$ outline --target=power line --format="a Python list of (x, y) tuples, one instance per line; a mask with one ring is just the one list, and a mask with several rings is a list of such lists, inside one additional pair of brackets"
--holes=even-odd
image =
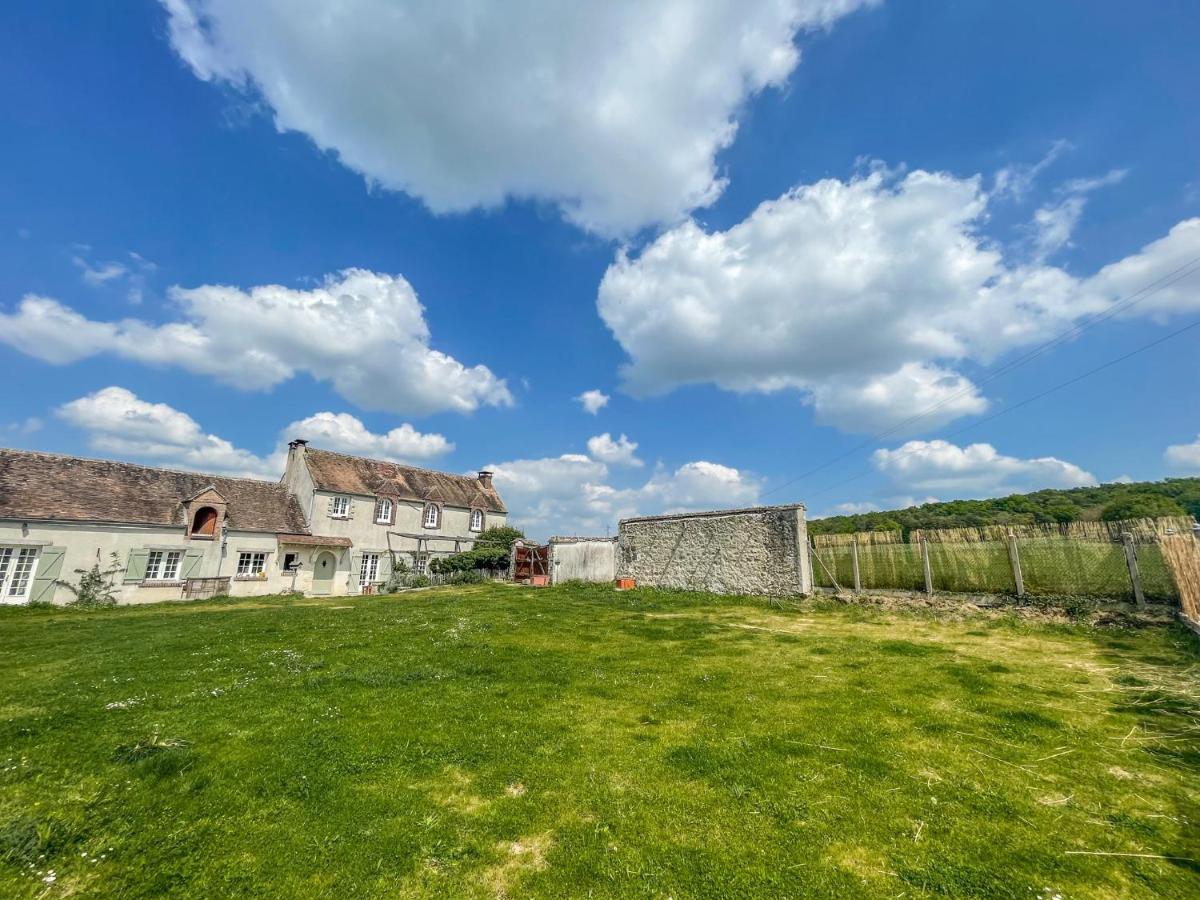
[(1088, 316), (1074, 326), (994, 370), (970, 385), (944, 398), (931, 406), (868, 438), (824, 462), (765, 492), (762, 496), (767, 496), (806, 479), (840, 461), (880, 442), (885, 438), (925, 418), (955, 400), (972, 393), (979, 387), (992, 381), (1064, 343), (1077, 337), (1087, 330), (1124, 312), (1153, 295), (1200, 270), (1200, 256), (1197, 256), (1126, 297), (1116, 301), (1103, 311)]
[[(1071, 378), (947, 434), (947, 438), (955, 437), (1048, 396), (1159, 345), (1192, 329), (1200, 327), (1200, 319), (1193, 322)], [(812, 496), (818, 496), (871, 474), (871, 470), (867, 469), (851, 477), (832, 484), (813, 492)], [(898, 451), (893, 458), (902, 458), (917, 451)]]

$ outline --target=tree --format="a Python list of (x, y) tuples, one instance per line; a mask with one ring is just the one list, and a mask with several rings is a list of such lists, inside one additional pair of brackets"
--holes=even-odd
[(1183, 516), (1187, 514), (1185, 509), (1171, 498), (1158, 494), (1141, 494), (1124, 496), (1106, 505), (1101, 512), (1101, 520), (1110, 521), (1168, 516)]
[(516, 540), (525, 538), (523, 531), (514, 527), (505, 525), (503, 526), (492, 526), (482, 531), (475, 544), (476, 548), (486, 545), (495, 545), (502, 546), (507, 552)]

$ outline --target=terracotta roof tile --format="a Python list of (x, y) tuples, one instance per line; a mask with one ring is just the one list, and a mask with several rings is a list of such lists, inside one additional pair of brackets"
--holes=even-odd
[(183, 502), (211, 486), (227, 500), (227, 528), (234, 530), (270, 532), (308, 532), (302, 509), (281, 483), (169, 470), (117, 462), (0, 448), (0, 518), (21, 518), (178, 526), (184, 525)]
[(378, 496), (385, 495), (416, 501), (435, 499), (451, 506), (466, 508), (478, 505), (491, 512), (506, 513), (506, 508), (494, 487), (486, 487), (475, 477), (438, 472), (384, 461), (346, 455), (309, 447), (305, 451), (304, 458), (317, 489), (329, 492)]

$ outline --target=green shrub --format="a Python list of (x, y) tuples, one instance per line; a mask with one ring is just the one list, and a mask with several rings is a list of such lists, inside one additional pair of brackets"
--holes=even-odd
[(112, 552), (109, 567), (101, 571), (99, 560), (89, 569), (76, 569), (75, 572), (81, 576), (78, 585), (64, 580), (56, 580), (56, 584), (66, 588), (74, 595), (75, 599), (70, 602), (72, 606), (87, 608), (112, 607), (116, 605), (116, 588), (114, 582), (114, 576), (125, 571), (119, 560), (118, 553)]

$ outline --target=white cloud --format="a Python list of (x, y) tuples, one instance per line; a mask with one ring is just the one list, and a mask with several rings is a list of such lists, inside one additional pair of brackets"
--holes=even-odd
[[(637, 396), (660, 394), (684, 385), (708, 383), (736, 392), (798, 390), (813, 404), (818, 419), (852, 430), (870, 431), (891, 426), (939, 402), (944, 404), (925, 428), (985, 409), (986, 401), (958, 368), (967, 363), (986, 364), (1008, 351), (1046, 340), (1200, 254), (1200, 218), (1181, 222), (1165, 237), (1086, 279), (1041, 262), (1013, 263), (980, 232), (991, 198), (981, 187), (982, 178), (918, 171), (902, 174), (877, 167), (847, 181), (828, 179), (797, 187), (760, 207), (727, 231), (706, 231), (691, 220), (662, 234), (635, 258), (623, 251), (608, 269), (598, 290), (597, 309), (630, 358), (622, 370), (625, 388)], [(1182, 281), (1138, 306), (1131, 314), (1179, 312), (1200, 307), (1200, 291)]]
[(41, 430), (44, 426), (44, 421), (38, 417), (29, 417), (24, 420), (5, 424), (0, 427), (0, 431), (10, 435), (29, 436)]
[(405, 424), (384, 434), (373, 434), (354, 416), (323, 411), (290, 424), (282, 431), (274, 450), (265, 456), (235, 447), (230, 441), (205, 432), (191, 416), (164, 403), (147, 402), (125, 388), (110, 386), (62, 405), (55, 411), (63, 420), (87, 432), (90, 447), (104, 453), (165, 466), (211, 473), (277, 479), (282, 475), (286, 460), (286, 441), (294, 437), (305, 437), (321, 448), (405, 462), (424, 461), (451, 451), (454, 447), (441, 434), (422, 434)]
[(1164, 458), (1167, 463), (1175, 468), (1192, 472), (1200, 472), (1200, 434), (1193, 443), (1172, 445), (1167, 448), (1164, 454)]
[(597, 389), (593, 389), (584, 392), (573, 399), (580, 403), (585, 411), (594, 416), (609, 403), (610, 397)]
[(589, 438), (587, 443), (588, 451), (591, 457), (607, 464), (635, 467), (643, 466), (643, 461), (636, 457), (637, 443), (629, 440), (625, 434), (621, 434), (615, 442), (610, 433), (606, 433)]
[(314, 445), (351, 454), (392, 460), (413, 461), (434, 459), (445, 455), (455, 448), (442, 434), (418, 432), (412, 425), (405, 423), (382, 434), (373, 433), (357, 418), (347, 413), (320, 412), (289, 425), (284, 431), (287, 435), (312, 441)]
[(161, 325), (134, 319), (111, 322), (94, 321), (48, 297), (26, 296), (14, 314), (0, 314), (0, 340), (49, 363), (64, 364), (105, 352), (152, 365), (174, 365), (246, 390), (270, 388), (301, 373), (329, 382), (344, 398), (366, 409), (415, 414), (443, 411), (471, 412), (481, 405), (511, 406), (512, 398), (506, 383), (483, 365), (468, 367), (430, 345), (431, 335), (415, 292), (404, 278), (349, 268), (308, 291), (269, 285), (249, 289), (212, 285), (190, 289), (172, 288), (168, 295), (182, 313), (181, 320)]
[(1127, 173), (1126, 169), (1114, 169), (1101, 177), (1072, 179), (1058, 189), (1058, 199), (1039, 208), (1034, 214), (1032, 225), (1035, 259), (1041, 261), (1063, 248), (1071, 245), (1071, 238), (1082, 216), (1087, 200), (1087, 195), (1096, 189), (1116, 184), (1123, 180)]
[(894, 450), (878, 449), (872, 456), (873, 465), (899, 486), (914, 490), (981, 497), (1023, 492), (1046, 488), (1069, 488), (1099, 484), (1094, 476), (1078, 466), (1053, 457), (1026, 459), (1002, 455), (990, 444), (979, 443), (961, 447), (943, 440), (920, 441), (914, 439)]
[(651, 223), (674, 221), (691, 209), (711, 203), (723, 190), (714, 157), (735, 139), (737, 115), (748, 99), (766, 88), (782, 86), (800, 59), (793, 41), (799, 32), (827, 29), (845, 14), (876, 0), (616, 0), (604, 4), (523, 0), (482, 4), (465, 0), (398, 5), (388, 0), (258, 0), (165, 0), (171, 44), (197, 77), (251, 91), (270, 107), (278, 130), (302, 132), (376, 186), (410, 193), (438, 213), (497, 206), (511, 196), (555, 202), (569, 219), (598, 233), (625, 234)]
[(510, 520), (533, 536), (614, 534), (619, 519), (635, 515), (675, 511), (746, 506), (756, 504), (762, 486), (758, 480), (741, 470), (705, 461), (690, 462), (672, 471), (660, 468), (643, 485), (623, 488), (611, 485), (609, 469), (604, 463), (584, 455), (568, 454), (555, 458), (519, 460), (488, 465), (510, 512)]
[(56, 411), (61, 418), (87, 432), (90, 446), (104, 453), (180, 468), (214, 473), (278, 479), (282, 473), (282, 459), (275, 457), (261, 457), (249, 451), (237, 448), (228, 441), (203, 431), (198, 423), (188, 415), (166, 404), (146, 402), (124, 388), (111, 386), (64, 404)]
[(149, 276), (157, 270), (157, 265), (131, 250), (128, 254), (129, 262), (108, 261), (95, 263), (90, 261), (83, 255), (92, 249), (87, 245), (76, 245), (76, 249), (81, 252), (72, 258), (73, 264), (81, 270), (83, 282), (93, 287), (102, 287), (111, 283), (123, 283), (127, 298), (131, 303), (139, 304), (143, 301)]
[(1004, 167), (995, 174), (991, 194), (998, 198), (1010, 198), (1019, 202), (1032, 190), (1035, 182), (1041, 174), (1063, 155), (1072, 149), (1070, 142), (1060, 139), (1054, 142), (1041, 160), (1034, 164), (1023, 164), (1019, 163)]

